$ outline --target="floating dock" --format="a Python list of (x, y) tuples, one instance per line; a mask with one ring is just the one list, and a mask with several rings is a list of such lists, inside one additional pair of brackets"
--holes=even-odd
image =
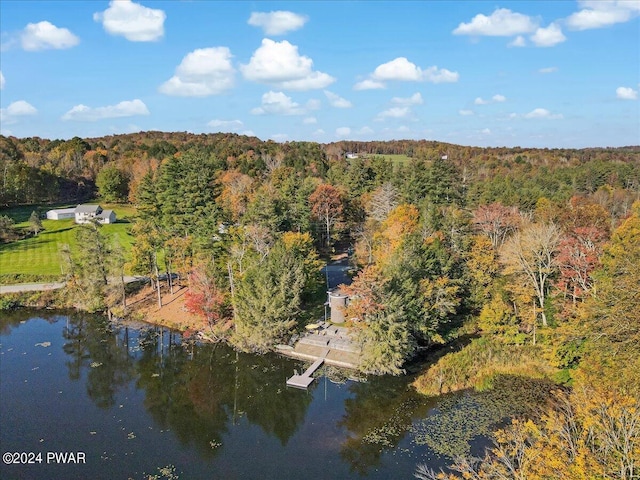
[(286, 385), (298, 388), (307, 388), (312, 383), (314, 379), (311, 375), (324, 363), (324, 358), (319, 358), (301, 375), (295, 375), (287, 380)]

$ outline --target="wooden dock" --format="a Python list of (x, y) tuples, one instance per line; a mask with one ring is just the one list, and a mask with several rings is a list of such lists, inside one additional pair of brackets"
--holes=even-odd
[(306, 389), (312, 383), (314, 379), (311, 375), (324, 363), (324, 358), (319, 358), (301, 375), (294, 375), (286, 381), (286, 385), (298, 388), (302, 388)]

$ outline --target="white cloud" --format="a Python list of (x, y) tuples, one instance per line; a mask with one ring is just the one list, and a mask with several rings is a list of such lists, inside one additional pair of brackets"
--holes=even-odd
[(124, 36), (127, 40), (139, 42), (154, 41), (158, 40), (164, 36), (164, 22), (166, 18), (166, 13), (162, 10), (149, 8), (129, 0), (113, 0), (109, 3), (109, 7), (103, 12), (96, 12), (93, 16), (94, 21), (102, 23), (104, 29), (111, 35), (119, 35)]
[(537, 108), (524, 115), (524, 118), (531, 119), (562, 119), (564, 115), (560, 114), (552, 114), (549, 110), (542, 108)]
[(348, 137), (351, 133), (351, 128), (347, 127), (340, 127), (336, 129), (335, 133), (337, 137), (342, 138)]
[(359, 135), (369, 135), (374, 133), (374, 130), (367, 126), (365, 126), (361, 128), (357, 131), (358, 136)]
[(491, 134), (491, 130), (488, 128), (486, 128), (481, 131), (481, 132), (483, 135), (487, 135)]
[(544, 74), (554, 73), (554, 72), (558, 71), (558, 68), (556, 67), (546, 67), (538, 70), (539, 73)]
[(246, 130), (239, 133), (243, 134), (241, 135), (251, 136), (255, 136), (255, 133), (251, 130)]
[(404, 57), (399, 57), (391, 61), (380, 65), (373, 72), (372, 77), (377, 80), (384, 81), (392, 80), (407, 81), (417, 81), (421, 80), (422, 73), (421, 69)]
[(354, 85), (354, 90), (378, 89), (385, 88), (385, 81), (427, 81), (435, 84), (440, 83), (448, 83), (457, 82), (459, 78), (459, 74), (445, 69), (440, 69), (436, 66), (431, 66), (424, 69), (417, 66), (404, 57), (398, 57), (391, 61), (378, 66), (371, 75), (369, 79), (359, 82)]
[(566, 39), (560, 27), (555, 23), (551, 23), (547, 28), (538, 28), (534, 34), (529, 38), (537, 47), (549, 47), (554, 46), (565, 41)]
[(408, 98), (394, 97), (391, 101), (393, 104), (407, 106), (416, 105), (420, 105), (424, 103), (423, 99), (420, 93), (418, 92)]
[(454, 83), (458, 81), (459, 77), (458, 72), (453, 72), (446, 69), (438, 69), (437, 66), (432, 66), (423, 71), (423, 79), (431, 83), (437, 84), (440, 83)]
[(630, 87), (618, 87), (616, 90), (616, 96), (618, 99), (629, 100), (636, 100), (638, 97), (638, 91), (637, 91)]
[(5, 84), (5, 78), (1, 70), (0, 72), (0, 90), (4, 88)]
[(524, 47), (526, 46), (526, 42), (525, 38), (521, 35), (519, 35), (513, 39), (508, 45), (510, 47)]
[(332, 92), (325, 90), (324, 93), (329, 101), (330, 105), (336, 108), (350, 108), (353, 106), (351, 102), (347, 100)]
[(354, 85), (353, 90), (363, 90), (382, 89), (386, 88), (385, 84), (381, 82), (369, 79), (364, 80), (359, 82)]
[(140, 99), (135, 99), (131, 101), (122, 101), (116, 105), (92, 108), (81, 104), (75, 106), (62, 116), (62, 120), (87, 121), (96, 121), (102, 119), (128, 117), (142, 115), (149, 115), (149, 111), (144, 103)]
[(581, 30), (594, 29), (606, 27), (619, 23), (624, 23), (640, 15), (640, 2), (636, 0), (626, 0), (600, 1), (589, 0), (577, 2), (583, 7), (580, 11), (574, 13), (567, 18), (565, 23), (570, 29), (577, 30)]
[(455, 82), (460, 78), (458, 72), (452, 72), (446, 69), (440, 69), (436, 66), (431, 66), (424, 70), (414, 64), (404, 57), (399, 57), (391, 61), (380, 65), (374, 71), (371, 76), (374, 81), (427, 81), (432, 83)]
[(469, 23), (460, 23), (458, 27), (453, 31), (453, 34), (460, 35), (487, 36), (512, 36), (531, 32), (535, 31), (538, 25), (531, 17), (502, 8), (503, 9), (497, 9), (489, 16), (481, 14), (476, 15)]
[(307, 117), (303, 119), (303, 124), (309, 125), (311, 124), (315, 124), (317, 123), (317, 119), (314, 117)]
[(276, 134), (273, 134), (269, 137), (273, 140), (277, 142), (284, 142), (288, 140), (289, 139), (289, 135), (284, 133), (280, 133)]
[(478, 97), (474, 100), (474, 104), (477, 105), (485, 105), (493, 103), (502, 103), (506, 101), (506, 97), (504, 95), (498, 94), (494, 94), (490, 100), (486, 100), (480, 97)]
[(462, 116), (469, 116), (474, 115), (474, 112), (471, 110), (459, 110), (458, 114), (459, 113)]
[(19, 119), (19, 117), (28, 116), (37, 114), (37, 109), (27, 102), (23, 100), (19, 100), (10, 104), (7, 108), (0, 109), (0, 123), (7, 125), (16, 123)]
[(334, 82), (335, 78), (323, 72), (313, 71), (313, 62), (311, 58), (299, 54), (297, 46), (291, 44), (287, 41), (277, 42), (264, 38), (260, 47), (252, 55), (249, 64), (240, 66), (240, 69), (247, 80), (268, 84), (287, 90), (307, 90), (324, 88)]
[(318, 129), (312, 133), (314, 134), (312, 135), (316, 136), (320, 136), (325, 134), (325, 131), (322, 129)]
[(231, 62), (232, 55), (228, 47), (212, 47), (210, 48), (197, 49), (187, 54), (176, 69), (175, 75), (159, 87), (160, 92), (168, 95), (181, 96), (194, 96), (199, 97), (219, 94), (233, 87), (235, 71)]
[(392, 107), (378, 114), (376, 118), (382, 120), (388, 118), (404, 118), (410, 115), (411, 111), (410, 107), (406, 106), (400, 107)]
[(307, 16), (301, 15), (288, 11), (273, 11), (268, 13), (264, 12), (252, 12), (248, 22), (249, 25), (262, 28), (265, 34), (270, 35), (281, 35), (302, 28), (308, 20)]
[(262, 95), (262, 102), (260, 107), (257, 107), (251, 110), (251, 114), (258, 115), (270, 114), (277, 115), (301, 115), (305, 113), (305, 109), (282, 92), (276, 92), (270, 91)]
[(228, 120), (214, 119), (207, 123), (207, 127), (208, 126), (215, 129), (219, 129), (219, 131), (235, 131), (244, 126), (243, 122), (239, 120)]
[(73, 47), (79, 43), (79, 38), (66, 28), (60, 28), (47, 21), (42, 21), (35, 24), (29, 23), (22, 32), (20, 36), (21, 45), (24, 50), (31, 51), (36, 51), (50, 49), (65, 49)]

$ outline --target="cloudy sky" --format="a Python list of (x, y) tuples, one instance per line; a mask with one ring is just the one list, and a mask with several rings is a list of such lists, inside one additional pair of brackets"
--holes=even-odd
[(640, 0), (514, 1), (313, 2), (219, 1), (41, 1), (3, 0), (0, 5), (1, 52), (0, 63), (1, 133), (8, 135), (52, 138), (89, 137), (146, 130), (241, 133), (278, 141), (301, 140), (328, 142), (344, 139), (364, 140), (425, 139), (480, 146), (573, 147), (639, 145), (640, 137)]

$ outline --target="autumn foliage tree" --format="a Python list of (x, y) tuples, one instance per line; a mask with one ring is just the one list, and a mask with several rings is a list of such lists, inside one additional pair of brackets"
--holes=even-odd
[(331, 242), (331, 231), (333, 227), (343, 214), (344, 208), (344, 199), (342, 193), (335, 187), (329, 184), (320, 184), (310, 196), (309, 200), (311, 207), (312, 216), (317, 220), (323, 223), (325, 231), (325, 245), (330, 248)]
[(584, 298), (593, 289), (593, 279), (592, 275), (599, 262), (606, 235), (604, 231), (594, 226), (576, 227), (563, 238), (559, 244), (557, 260), (559, 268), (558, 288), (571, 298), (574, 305), (579, 300)]
[(419, 228), (419, 223), (420, 215), (418, 209), (414, 205), (408, 204), (401, 204), (391, 211), (384, 222), (383, 221), (378, 232), (374, 237), (374, 257), (378, 263), (384, 264), (398, 248), (406, 237), (417, 232)]
[(227, 290), (220, 287), (220, 281), (215, 278), (208, 270), (205, 265), (200, 264), (194, 267), (189, 274), (189, 288), (185, 295), (185, 308), (190, 312), (202, 316), (212, 332), (215, 336), (219, 335), (220, 328), (230, 317), (230, 311)]
[(477, 230), (489, 238), (494, 248), (497, 249), (502, 245), (509, 235), (516, 231), (521, 222), (521, 218), (518, 211), (517, 207), (507, 207), (498, 202), (485, 205), (480, 205), (473, 213), (473, 221)]
[(545, 303), (550, 285), (550, 280), (556, 272), (558, 266), (557, 255), (557, 249), (561, 239), (559, 229), (553, 224), (539, 224), (533, 223), (525, 226), (521, 231), (514, 234), (503, 246), (501, 253), (501, 259), (505, 267), (505, 273), (520, 275), (524, 281), (532, 290), (538, 302), (539, 310), (543, 326), (547, 326), (547, 318), (545, 310)]
[(253, 180), (247, 175), (235, 170), (223, 171), (218, 179), (221, 190), (218, 200), (234, 221), (238, 221), (245, 213), (253, 191)]

